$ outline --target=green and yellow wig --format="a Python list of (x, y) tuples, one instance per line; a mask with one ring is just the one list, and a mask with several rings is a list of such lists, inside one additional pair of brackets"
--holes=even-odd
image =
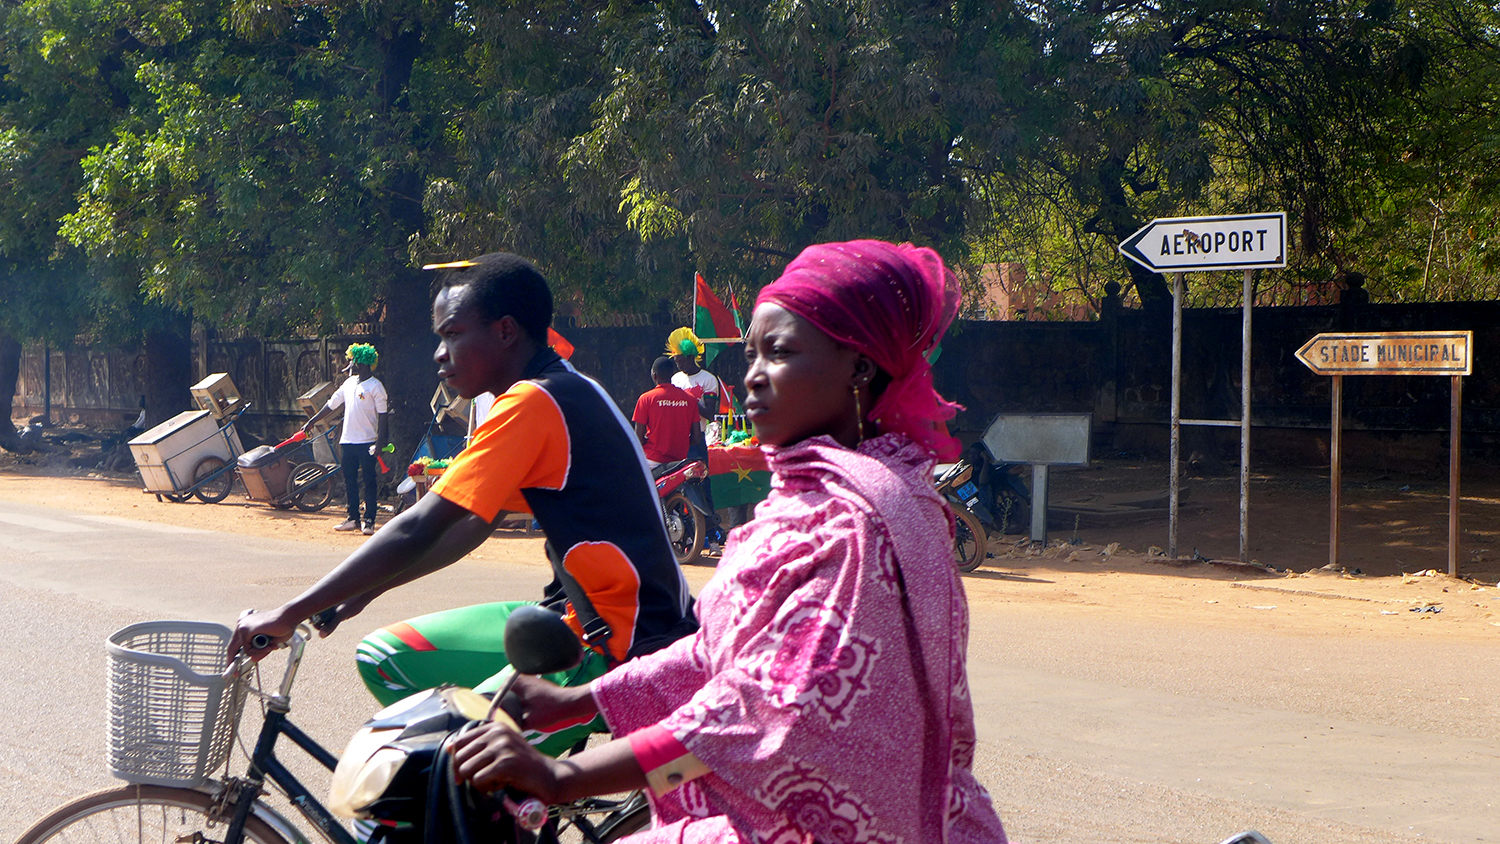
[(689, 327), (681, 327), (672, 331), (667, 338), (666, 351), (668, 355), (689, 354), (701, 359), (706, 347)]
[(346, 358), (358, 364), (366, 365), (374, 369), (378, 363), (378, 353), (374, 345), (363, 343), (350, 344), (346, 351)]

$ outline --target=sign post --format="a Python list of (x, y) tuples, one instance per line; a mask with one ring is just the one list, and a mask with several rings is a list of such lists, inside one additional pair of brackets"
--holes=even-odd
[(1458, 576), (1459, 526), (1459, 496), (1461, 425), (1462, 376), (1472, 373), (1472, 331), (1438, 332), (1411, 332), (1341, 333), (1319, 333), (1296, 352), (1297, 358), (1316, 374), (1332, 376), (1329, 563), (1337, 566), (1339, 557), (1341, 481), (1342, 376), (1347, 375), (1446, 375), (1450, 377), (1450, 454), (1448, 574)]
[[(1173, 288), (1173, 307), (1168, 556), (1177, 558), (1180, 439), (1181, 424), (1240, 428), (1240, 562), (1248, 562), (1248, 500), (1251, 376), (1251, 331), (1255, 269), (1285, 267), (1286, 220), (1284, 211), (1259, 214), (1155, 219), (1137, 231), (1118, 246), (1122, 255), (1155, 272), (1171, 273)], [(1185, 272), (1192, 271), (1220, 271), (1243, 270), (1241, 419), (1237, 420), (1184, 419), (1180, 418), (1181, 314)]]

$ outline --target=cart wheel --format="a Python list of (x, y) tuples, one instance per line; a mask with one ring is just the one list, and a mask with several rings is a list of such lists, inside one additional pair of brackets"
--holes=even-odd
[(204, 503), (218, 503), (225, 499), (232, 489), (235, 476), (232, 469), (225, 470), (225, 461), (218, 457), (211, 456), (201, 459), (194, 470), (193, 478), (195, 489), (194, 494)]
[(330, 474), (322, 464), (313, 462), (295, 464), (290, 474), (288, 484), (288, 492), (297, 508), (307, 512), (322, 510), (333, 498), (333, 488)]

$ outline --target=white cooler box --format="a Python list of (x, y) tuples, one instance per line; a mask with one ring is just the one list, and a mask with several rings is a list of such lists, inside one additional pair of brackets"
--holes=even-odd
[(231, 460), (230, 446), (216, 419), (207, 410), (183, 412), (145, 432), (128, 443), (147, 492), (180, 492), (192, 486), (194, 469), (206, 457), (217, 457), (229, 464)]

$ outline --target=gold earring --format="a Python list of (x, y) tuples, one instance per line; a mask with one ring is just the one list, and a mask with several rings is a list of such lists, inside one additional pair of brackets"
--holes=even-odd
[(856, 407), (856, 416), (859, 438), (859, 443), (863, 444), (864, 438), (864, 417), (861, 404), (859, 386), (855, 384), (853, 390)]

